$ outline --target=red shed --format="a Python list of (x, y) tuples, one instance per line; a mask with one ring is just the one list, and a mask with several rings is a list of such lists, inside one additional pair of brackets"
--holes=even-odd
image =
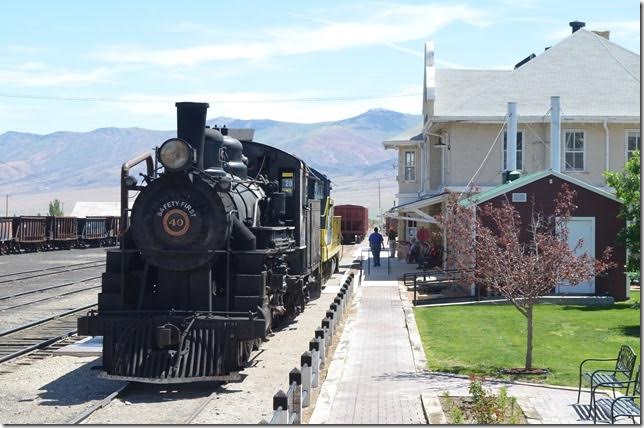
[(624, 244), (617, 241), (617, 233), (625, 227), (625, 220), (617, 216), (622, 204), (614, 195), (570, 176), (551, 170), (547, 170), (525, 176), (474, 196), (473, 201), (477, 205), (486, 202), (490, 202), (496, 205), (506, 200), (512, 203), (524, 222), (529, 221), (532, 210), (532, 200), (535, 200), (535, 210), (551, 216), (554, 206), (554, 199), (564, 183), (568, 183), (571, 189), (576, 191), (575, 204), (578, 208), (573, 211), (569, 226), (569, 242), (574, 246), (581, 237), (584, 241), (584, 248), (580, 249), (582, 253), (586, 251), (594, 257), (600, 257), (607, 246), (613, 248), (612, 259), (616, 267), (588, 282), (573, 287), (564, 285), (557, 286), (555, 293), (560, 294), (610, 295), (617, 301), (627, 300), (629, 294), (624, 267), (626, 263), (626, 250)]

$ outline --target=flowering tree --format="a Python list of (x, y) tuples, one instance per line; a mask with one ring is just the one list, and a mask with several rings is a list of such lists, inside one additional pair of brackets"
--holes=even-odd
[[(446, 233), (449, 247), (448, 266), (464, 271), (466, 278), (480, 286), (488, 287), (504, 296), (527, 319), (527, 342), (525, 368), (532, 370), (533, 327), (533, 308), (541, 296), (548, 294), (560, 283), (566, 282), (573, 286), (586, 281), (613, 266), (610, 261), (612, 250), (609, 246), (604, 252), (600, 261), (585, 253), (579, 257), (574, 253), (584, 245), (581, 239), (572, 249), (568, 243), (568, 232), (567, 223), (575, 207), (574, 202), (575, 193), (565, 183), (556, 198), (553, 213), (535, 212), (533, 201), (532, 217), (524, 223), (514, 206), (507, 200), (496, 206), (490, 203), (479, 205), (459, 202), (455, 194), (447, 203), (445, 214), (438, 219)], [(474, 201), (476, 196), (471, 196), (464, 201)]]

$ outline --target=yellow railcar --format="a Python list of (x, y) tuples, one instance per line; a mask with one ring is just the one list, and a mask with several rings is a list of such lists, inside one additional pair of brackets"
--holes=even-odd
[(320, 238), (321, 252), (321, 259), (323, 274), (326, 278), (338, 270), (339, 263), (342, 257), (341, 216), (334, 216), (334, 207), (333, 200), (328, 196), (324, 202), (324, 208), (322, 217)]

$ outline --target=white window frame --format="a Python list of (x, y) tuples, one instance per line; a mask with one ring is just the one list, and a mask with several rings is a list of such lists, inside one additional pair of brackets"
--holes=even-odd
[[(415, 150), (403, 150), (403, 170), (402, 172), (403, 182), (416, 182), (416, 174), (417, 158)], [(413, 154), (413, 165), (407, 165), (407, 154), (409, 153)], [(407, 168), (414, 168), (411, 170), (413, 173), (413, 178), (409, 179), (407, 177)]]
[(629, 154), (631, 151), (629, 150), (628, 143), (629, 134), (633, 133), (637, 133), (639, 135), (640, 139), (640, 152), (641, 150), (641, 131), (638, 129), (625, 129), (625, 141), (624, 139), (625, 145), (625, 161), (626, 163), (629, 159)]
[[(587, 149), (586, 151), (587, 145), (586, 133), (585, 129), (563, 129), (562, 132), (562, 149), (561, 160), (563, 163), (563, 168), (565, 172), (587, 172), (587, 161), (586, 157)], [(570, 133), (581, 133), (583, 140), (583, 148), (582, 155), (583, 169), (570, 169), (566, 161), (566, 152), (574, 153), (578, 153), (578, 151), (568, 151), (566, 146), (567, 136)]]
[[(517, 134), (521, 134), (521, 148), (520, 152), (521, 156), (521, 168), (516, 169), (520, 171), (525, 171), (525, 150), (526, 146), (525, 141), (525, 135), (524, 130), (517, 130)], [(502, 160), (501, 158), (502, 171), (504, 171), (508, 168), (506, 167), (507, 159), (507, 129), (504, 133), (504, 138), (502, 146)], [(518, 137), (517, 140), (517, 153), (519, 153), (518, 144)], [(519, 158), (517, 156), (517, 167)]]

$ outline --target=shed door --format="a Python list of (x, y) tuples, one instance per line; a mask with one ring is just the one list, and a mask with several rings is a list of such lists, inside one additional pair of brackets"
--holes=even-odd
[[(568, 239), (569, 248), (574, 248), (577, 244), (579, 239), (583, 239), (583, 243), (581, 247), (575, 251), (576, 256), (580, 256), (586, 253), (595, 258), (595, 217), (571, 217), (568, 223), (569, 234)], [(595, 282), (594, 278), (589, 281), (573, 286), (567, 285), (563, 283), (557, 286), (556, 292), (567, 294), (595, 294)]]

